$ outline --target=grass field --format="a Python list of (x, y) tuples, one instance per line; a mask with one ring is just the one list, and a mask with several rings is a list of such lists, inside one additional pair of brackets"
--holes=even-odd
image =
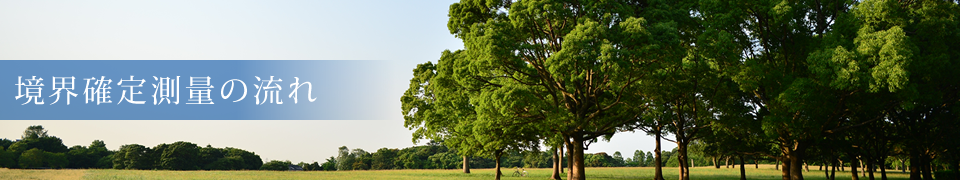
[[(144, 170), (36, 170), (0, 169), (0, 179), (141, 179), (298, 179), (409, 179), (413, 180), (452, 179), (494, 179), (494, 169), (472, 169), (472, 174), (464, 174), (457, 170), (390, 170), (333, 172), (317, 171), (303, 171), (297, 172), (289, 171), (166, 171)], [(654, 170), (652, 167), (618, 167), (616, 168), (587, 168), (586, 172), (588, 179), (652, 179)], [(733, 168), (693, 167), (691, 171), (691, 179), (702, 180), (739, 179), (739, 168)], [(774, 169), (773, 165), (761, 165), (758, 170), (749, 165), (746, 171), (748, 179), (768, 180), (781, 179), (779, 171)], [(548, 179), (552, 169), (527, 169), (529, 175), (525, 177), (516, 177), (510, 176), (515, 169), (501, 169), (504, 174), (503, 179)], [(804, 173), (805, 179), (824, 179), (824, 171), (817, 171), (811, 165), (811, 171)], [(677, 179), (677, 168), (664, 168), (664, 176), (668, 179)], [(888, 172), (888, 178), (892, 180), (903, 179), (908, 179), (908, 174)], [(849, 171), (837, 171), (836, 178), (845, 180), (850, 179), (851, 175)], [(879, 172), (875, 177), (879, 180)]]

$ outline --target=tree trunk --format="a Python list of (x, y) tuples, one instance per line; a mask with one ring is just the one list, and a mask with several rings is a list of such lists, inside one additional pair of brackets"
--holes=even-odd
[(740, 164), (740, 180), (746, 180), (745, 171), (744, 163), (746, 163), (743, 160), (743, 156), (741, 156), (743, 155), (739, 156)]
[(552, 172), (551, 179), (558, 180), (560, 180), (561, 179), (560, 174), (560, 170), (561, 168), (559, 152), (558, 152), (560, 148), (554, 147), (551, 152), (552, 152), (553, 156), (552, 168)]
[(689, 180), (689, 164), (687, 164), (687, 145), (682, 139), (681, 141), (679, 136), (677, 141), (678, 149), (677, 156), (679, 168), (677, 169), (679, 170), (678, 179), (683, 180)]
[(469, 160), (468, 156), (463, 156), (463, 172), (466, 173), (470, 173)]
[(759, 168), (759, 164), (758, 159), (757, 160), (755, 156), (754, 159), (755, 169), (758, 169)]
[[(881, 180), (887, 180), (887, 178), (885, 170), (885, 163), (883, 164), (881, 164), (880, 168)], [(884, 156), (885, 157), (881, 157), (881, 162), (886, 162), (886, 157)]]
[(654, 180), (664, 180), (662, 172), (662, 167), (661, 146), (661, 137), (660, 128), (658, 127), (655, 132), (655, 136), (656, 140), (655, 146), (656, 146), (654, 151), (655, 157), (654, 161), (655, 165), (655, 175)]
[(495, 153), (495, 163), (496, 175), (495, 179), (498, 180), (500, 180), (502, 173), (500, 169), (501, 168), (500, 165), (501, 160), (502, 150), (497, 150)]
[(906, 171), (905, 163), (903, 158), (898, 158), (900, 163), (899, 170), (901, 170), (902, 173), (905, 173)]
[(776, 161), (775, 169), (778, 170), (780, 170), (780, 162), (779, 157)]
[(845, 171), (844, 168), (846, 166), (843, 166), (843, 162), (840, 158), (839, 160), (838, 158), (840, 171)]
[(835, 177), (836, 171), (838, 167), (838, 163), (836, 160), (832, 162), (832, 166), (829, 179), (831, 180), (835, 180)]
[(791, 178), (790, 173), (791, 173), (790, 169), (791, 165), (791, 161), (788, 157), (784, 156), (782, 158), (781, 156), (782, 167), (780, 167), (780, 170), (782, 174), (782, 179), (785, 180), (791, 180)]
[[(558, 169), (560, 169), (560, 173), (562, 174), (565, 172), (563, 166), (563, 158), (565, 154), (564, 153), (564, 148), (565, 148), (564, 144), (560, 144), (562, 145), (558, 148), (560, 153), (558, 154), (562, 157), (559, 158), (560, 163), (559, 161), (558, 164), (561, 168)], [(571, 161), (567, 161), (568, 167), (570, 162)], [(565, 156), (568, 157), (569, 157), (569, 155)], [(567, 168), (571, 168), (573, 167), (569, 167)], [(569, 172), (568, 170), (567, 172)]]
[[(826, 164), (828, 163), (826, 162), (821, 162), (821, 169), (819, 170), (823, 170), (825, 174), (825, 179), (830, 180), (830, 176), (829, 172), (830, 166)], [(826, 170), (822, 169), (823, 166), (827, 166), (827, 169)]]
[(725, 164), (726, 168), (730, 168), (730, 158), (729, 156), (725, 158)]
[(805, 171), (805, 172), (809, 172), (809, 166), (805, 161), (803, 164)]
[(922, 175), (924, 180), (933, 180), (932, 173), (930, 172), (932, 172), (930, 159), (925, 156), (925, 155), (921, 157), (921, 168)]
[(868, 158), (867, 161), (867, 163), (865, 167), (867, 168), (867, 171), (869, 180), (875, 180), (874, 173), (874, 161), (873, 163), (872, 158)]
[(859, 161), (854, 160), (852, 161), (851, 162), (851, 173), (852, 177), (851, 180), (859, 180), (859, 177), (857, 171), (857, 165), (855, 164)]
[(920, 161), (917, 153), (911, 152), (910, 162), (911, 164), (909, 168), (910, 170), (910, 180), (921, 180), (920, 165)]
[(572, 168), (570, 172), (569, 171), (570, 176), (569, 180), (585, 180), (586, 178), (584, 164), (584, 150), (583, 143), (584, 141), (582, 135), (573, 135), (572, 138), (571, 146), (569, 150), (572, 155), (573, 162), (571, 162)]
[(720, 165), (718, 163), (718, 159), (715, 155), (712, 159), (713, 159), (712, 161), (714, 166), (715, 166), (716, 169), (719, 169), (720, 167)]
[(573, 159), (572, 142), (571, 144), (570, 139), (568, 136), (564, 136), (565, 141), (565, 148), (568, 148), (566, 154), (567, 152), (567, 178), (568, 180), (572, 179), (573, 175), (572, 173), (573, 165)]
[[(803, 159), (803, 151), (805, 150), (798, 148), (804, 146), (796, 146), (799, 147), (795, 150), (791, 151), (791, 153), (788, 157), (790, 158), (790, 164), (789, 166), (791, 179), (794, 180), (803, 180), (803, 170), (804, 166), (803, 166), (805, 163)], [(786, 165), (784, 168), (786, 169)]]

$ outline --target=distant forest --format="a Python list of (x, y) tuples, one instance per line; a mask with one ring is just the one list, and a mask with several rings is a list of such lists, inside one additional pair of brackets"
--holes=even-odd
[[(180, 141), (169, 144), (161, 144), (154, 147), (148, 147), (138, 144), (123, 145), (117, 151), (107, 150), (105, 142), (96, 139), (88, 146), (77, 145), (67, 148), (59, 137), (50, 135), (41, 125), (27, 127), (21, 139), (15, 141), (8, 139), (0, 139), (0, 167), (32, 169), (133, 169), (148, 170), (152, 169), (163, 170), (289, 170), (290, 161), (277, 161), (263, 162), (256, 153), (233, 147), (217, 148), (209, 145), (202, 147), (193, 143)], [(430, 142), (424, 145), (399, 149), (381, 148), (371, 153), (359, 148), (350, 149), (345, 146), (341, 147), (337, 156), (328, 158), (324, 163), (314, 162), (310, 163), (302, 162), (296, 164), (304, 170), (372, 170), (395, 169), (461, 169), (463, 161), (456, 151), (437, 142)], [(636, 150), (636, 156), (623, 158), (619, 151), (609, 154), (605, 153), (585, 154), (588, 167), (636, 167), (653, 166), (653, 153)], [(553, 160), (550, 152), (511, 150), (501, 157), (501, 167), (548, 168)], [(495, 161), (491, 158), (476, 158), (468, 159), (472, 168), (495, 168)], [(665, 166), (677, 166), (677, 160), (669, 158), (677, 151), (663, 151)], [(698, 164), (706, 164), (711, 161), (693, 155)], [(561, 162), (566, 167), (567, 160)]]

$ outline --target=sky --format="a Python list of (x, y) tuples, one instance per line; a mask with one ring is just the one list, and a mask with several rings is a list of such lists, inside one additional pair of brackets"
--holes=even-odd
[[(19, 139), (26, 127), (33, 125), (43, 125), (50, 135), (60, 137), (67, 146), (81, 145), (87, 146), (94, 140), (103, 140), (111, 150), (116, 150), (123, 144), (137, 144), (152, 147), (158, 144), (185, 141), (203, 146), (232, 147), (253, 151), (266, 160), (289, 160), (293, 162), (323, 162), (327, 157), (335, 156), (338, 147), (360, 148), (372, 152), (380, 148), (402, 148), (418, 145), (413, 142), (410, 130), (404, 127), (399, 98), (405, 90), (417, 64), (437, 60), (443, 50), (463, 49), (463, 43), (448, 32), (446, 25), (449, 5), (457, 1), (382, 1), (366, 0), (352, 1), (296, 0), (266, 1), (214, 0), (202, 1), (167, 0), (161, 1), (22, 1), (0, 0), (0, 60), (358, 60), (372, 62), (383, 62), (390, 67), (378, 68), (349, 67), (339, 69), (385, 80), (376, 86), (374, 103), (378, 106), (350, 117), (320, 118), (323, 120), (0, 120), (0, 138)], [(654, 139), (644, 133), (625, 132), (616, 134), (610, 141), (591, 144), (586, 153), (621, 151), (624, 157), (632, 157), (634, 150), (653, 151)], [(0, 96), (17, 96), (10, 91), (18, 81), (13, 75), (2, 75), (0, 83), (7, 86)], [(42, 69), (46, 63), (40, 62), (30, 66), (6, 65), (4, 71), (15, 69)], [(353, 89), (369, 88), (357, 83), (343, 83)], [(23, 112), (7, 108), (0, 113), (14, 114)], [(663, 148), (667, 150), (674, 148), (674, 144), (664, 141)], [(12, 99), (0, 103), (15, 103)], [(52, 111), (30, 113), (59, 113)], [(89, 69), (105, 68), (93, 66)]]

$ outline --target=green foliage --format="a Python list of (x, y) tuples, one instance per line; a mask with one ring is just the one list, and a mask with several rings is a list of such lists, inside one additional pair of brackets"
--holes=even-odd
[(324, 171), (336, 171), (337, 163), (335, 157), (331, 157), (327, 159), (326, 160), (323, 164), (322, 164), (320, 169), (321, 169)]
[(68, 162), (67, 156), (63, 153), (54, 153), (43, 151), (37, 148), (33, 148), (22, 153), (18, 161), (20, 168), (53, 168), (57, 169), (66, 167)]
[(45, 152), (41, 150), (34, 148), (33, 148), (22, 153), (18, 161), (19, 163), (19, 167), (24, 168), (33, 168), (44, 167), (45, 163)]
[(2, 147), (4, 149), (9, 149), (10, 145), (11, 145), (15, 142), (9, 139), (3, 138), (4, 139), (0, 139), (0, 147)]
[(395, 158), (399, 152), (399, 149), (380, 148), (374, 153), (372, 155), (371, 169), (375, 170), (386, 169), (395, 169)]
[(303, 168), (304, 171), (317, 171), (322, 170), (320, 164), (317, 162), (309, 163), (301, 162), (297, 164), (297, 165)]
[(159, 168), (163, 169), (172, 170), (196, 170), (200, 168), (199, 160), (199, 156), (200, 148), (195, 144), (187, 142), (179, 141), (172, 144), (164, 150), (160, 157), (160, 161)]
[(144, 146), (137, 144), (128, 144), (120, 147), (116, 154), (114, 154), (113, 163), (113, 169), (153, 169), (153, 162), (150, 157), (148, 153), (148, 148)]
[(11, 151), (5, 150), (1, 147), (0, 148), (0, 167), (11, 168), (16, 168), (18, 164), (17, 165), (17, 160), (18, 158), (16, 153)]
[(33, 125), (35, 126), (30, 126), (25, 130), (23, 136), (22, 134), (22, 138), (23, 140), (32, 139), (37, 139), (41, 138), (48, 137), (47, 130), (46, 130), (41, 126), (43, 125)]
[(293, 164), (289, 161), (284, 161), (272, 160), (268, 162), (263, 164), (263, 166), (261, 166), (260, 170), (265, 170), (284, 171), (289, 170), (289, 165)]

